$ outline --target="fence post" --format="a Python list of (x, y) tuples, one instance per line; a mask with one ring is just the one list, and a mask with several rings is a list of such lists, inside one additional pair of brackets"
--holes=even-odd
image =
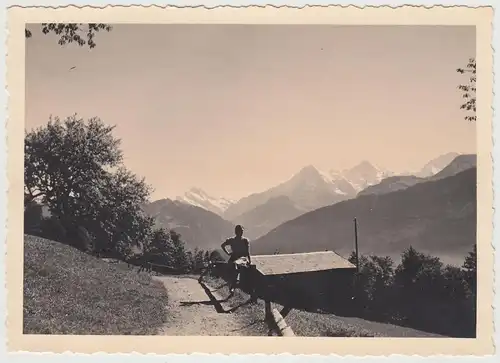
[(356, 263), (356, 270), (358, 274), (359, 272), (359, 258), (358, 239), (358, 229), (357, 218), (354, 218), (354, 226), (355, 244)]
[(268, 320), (271, 318), (271, 302), (268, 300), (266, 300), (265, 303), (265, 319)]
[(273, 309), (272, 312), (272, 324), (274, 324), (276, 328), (279, 335), (287, 337), (288, 336), (295, 336), (293, 330), (289, 327), (284, 318), (277, 309)]
[(272, 336), (273, 334), (274, 329), (273, 328), (273, 318), (271, 310), (271, 303), (270, 301), (266, 299), (265, 302), (265, 320), (269, 328), (268, 331), (268, 336)]

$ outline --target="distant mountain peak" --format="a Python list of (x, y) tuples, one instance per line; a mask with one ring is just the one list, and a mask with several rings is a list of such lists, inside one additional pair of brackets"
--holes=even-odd
[(367, 169), (372, 170), (377, 170), (377, 169), (373, 164), (366, 160), (363, 160), (352, 168), (351, 169), (351, 170), (355, 170), (359, 169), (363, 170)]
[(316, 184), (321, 183), (325, 181), (323, 175), (314, 165), (308, 165), (302, 168), (287, 181), (284, 183), (290, 183), (299, 185), (303, 183), (310, 184)]
[(329, 174), (333, 180), (343, 180), (351, 185), (355, 192), (359, 192), (367, 187), (378, 183), (385, 178), (392, 175), (392, 173), (375, 165), (367, 160), (363, 160), (351, 168), (345, 169), (341, 171), (335, 170), (331, 170)]
[(462, 154), (455, 152), (448, 152), (436, 157), (428, 162), (424, 166), (420, 171), (416, 173), (417, 176), (422, 177), (429, 177), (435, 175), (441, 171), (453, 161), (457, 157)]
[(307, 175), (305, 176), (311, 175), (315, 175), (313, 176), (319, 175), (319, 171), (314, 165), (310, 164), (302, 168), (297, 174), (298, 175)]
[(234, 201), (226, 198), (220, 198), (211, 196), (202, 189), (198, 187), (191, 187), (184, 195), (176, 197), (176, 200), (199, 207), (220, 215), (231, 205), (235, 202)]

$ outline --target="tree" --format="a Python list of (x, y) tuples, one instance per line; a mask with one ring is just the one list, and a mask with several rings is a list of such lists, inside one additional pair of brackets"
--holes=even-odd
[(443, 269), (444, 285), (443, 294), (445, 299), (457, 301), (456, 300), (464, 299), (466, 295), (466, 281), (464, 277), (464, 271), (457, 267), (448, 265)]
[(476, 62), (475, 58), (471, 58), (465, 68), (461, 68), (457, 69), (457, 72), (463, 74), (467, 73), (471, 75), (470, 76), (467, 83), (458, 86), (458, 89), (462, 91), (463, 95), (462, 96), (465, 100), (460, 108), (466, 110), (469, 114), (465, 116), (465, 119), (469, 121), (476, 121)]
[(219, 250), (213, 250), (209, 255), (209, 261), (214, 262), (224, 262), (225, 260), (225, 259)]
[(194, 271), (199, 271), (203, 269), (205, 261), (205, 252), (197, 248), (196, 247), (192, 253), (193, 259), (192, 267)]
[(463, 266), (465, 270), (473, 273), (476, 274), (477, 270), (477, 244), (474, 244), (473, 247), (472, 251), (468, 253), (468, 255), (465, 259)]
[(471, 294), (474, 298), (476, 294), (477, 268), (477, 244), (474, 244), (473, 249), (468, 255), (465, 259), (462, 267), (465, 271), (465, 279), (469, 290), (470, 296)]
[[(109, 32), (113, 29), (110, 25), (102, 23), (90, 23), (86, 24), (80, 23), (42, 23), (41, 32), (45, 34), (53, 33), (59, 36), (58, 44), (63, 45), (71, 43), (76, 43), (80, 46), (88, 45), (90, 49), (94, 48), (96, 44), (94, 40), (96, 33), (103, 31)], [(29, 29), (25, 29), (25, 38), (30, 38), (34, 35)]]
[(210, 261), (210, 253), (209, 251), (205, 251), (203, 255), (203, 259), (204, 263), (209, 263)]
[(36, 235), (40, 234), (42, 225), (43, 216), (42, 209), (42, 205), (34, 200), (28, 201), (27, 202), (25, 197), (24, 216), (24, 232), (27, 234), (31, 234)]
[(394, 276), (394, 263), (390, 256), (378, 256), (372, 255), (374, 256), (370, 256), (371, 262), (373, 266), (374, 274), (376, 278), (374, 286), (375, 286), (375, 291), (379, 291), (386, 288), (392, 284)]
[(430, 324), (429, 320), (436, 319), (438, 314), (434, 312), (431, 315), (422, 308), (426, 306), (433, 306), (442, 294), (442, 289), (444, 285), (442, 270), (443, 265), (439, 258), (426, 255), (417, 251), (411, 246), (403, 252), (401, 264), (396, 268), (395, 275), (395, 290), (399, 299), (398, 303), (401, 315), (404, 316), (408, 323), (415, 324)]
[(352, 251), (348, 258), (348, 261), (354, 265), (357, 265), (357, 256), (355, 251)]
[(170, 240), (172, 244), (173, 254), (173, 266), (180, 271), (185, 272), (189, 271), (190, 268), (189, 263), (190, 265), (189, 257), (186, 250), (185, 246), (181, 238), (180, 234), (171, 229), (169, 233), (170, 237)]
[[(394, 271), (393, 262), (391, 258), (387, 256), (381, 257), (372, 255), (368, 258), (364, 256), (360, 256), (360, 267), (358, 277), (358, 287), (362, 292), (362, 296), (360, 296), (366, 308), (379, 313), (387, 309), (391, 300), (389, 296), (390, 290), (389, 288), (392, 286), (394, 275)], [(351, 261), (355, 261), (355, 255), (351, 255)]]
[(98, 253), (105, 251), (119, 253), (125, 252), (127, 245), (141, 243), (149, 235), (153, 224), (152, 220), (143, 214), (141, 205), (147, 201), (151, 190), (144, 180), (137, 177), (123, 166), (119, 140), (112, 135), (114, 126), (105, 125), (99, 118), (93, 118), (87, 121), (71, 116), (62, 121), (58, 117), (54, 120), (50, 119), (47, 125), (26, 133), (25, 138), (25, 202), (38, 201), (48, 207), (50, 212), (71, 235), (71, 231), (76, 232), (80, 226), (86, 228), (97, 244)]
[(171, 243), (169, 232), (163, 228), (159, 228), (154, 230), (152, 234), (151, 238), (149, 242), (146, 246), (144, 253), (148, 262), (169, 266), (173, 265), (173, 249)]
[(114, 127), (105, 125), (100, 119), (94, 118), (86, 122), (73, 116), (62, 121), (58, 118), (50, 119), (47, 125), (26, 133), (25, 138), (24, 172), (25, 176), (25, 199), (28, 201), (41, 198), (50, 208), (55, 210), (70, 206), (61, 204), (65, 198), (69, 200), (71, 196), (82, 198), (92, 193), (99, 194), (101, 185), (106, 182), (107, 170), (119, 166), (122, 161), (122, 155), (119, 145), (120, 141), (114, 138), (112, 134)]
[(403, 252), (401, 264), (397, 268), (395, 273), (396, 283), (401, 287), (406, 288), (420, 294), (432, 293), (441, 275), (441, 270), (443, 265), (439, 258), (426, 255), (417, 251), (411, 246)]

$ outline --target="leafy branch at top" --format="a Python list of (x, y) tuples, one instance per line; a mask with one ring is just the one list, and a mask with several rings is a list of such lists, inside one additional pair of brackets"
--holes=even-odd
[(471, 75), (470, 76), (467, 84), (458, 85), (458, 89), (462, 91), (463, 95), (464, 101), (460, 108), (466, 110), (469, 114), (465, 116), (465, 119), (469, 121), (476, 121), (476, 60), (473, 58), (471, 58), (465, 68), (461, 68), (457, 69), (457, 73), (463, 74), (467, 73)]
[[(53, 33), (60, 37), (58, 43), (60, 45), (65, 45), (71, 43), (76, 43), (80, 46), (88, 45), (90, 49), (94, 48), (96, 44), (94, 40), (96, 33), (103, 31), (109, 32), (113, 29), (110, 25), (101, 23), (90, 23), (86, 24), (80, 23), (41, 23), (41, 30), (44, 35), (45, 34)], [(25, 37), (30, 39), (33, 35), (29, 29), (25, 29)]]

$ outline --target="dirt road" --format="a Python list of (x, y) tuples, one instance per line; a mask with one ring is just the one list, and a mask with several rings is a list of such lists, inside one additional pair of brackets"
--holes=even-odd
[[(227, 286), (217, 290), (217, 283), (211, 282), (212, 286), (208, 285), (201, 285), (194, 277), (163, 276), (154, 278), (162, 282), (168, 292), (167, 322), (160, 333), (164, 335), (194, 336), (198, 335), (211, 336), (266, 336), (268, 330), (267, 325), (264, 321), (264, 308), (262, 300), (255, 305), (246, 305), (242, 308), (238, 300), (245, 300), (247, 297), (236, 296), (228, 300), (224, 299), (228, 293)], [(359, 336), (359, 332), (368, 332), (370, 336), (403, 337), (440, 337), (437, 335), (385, 323), (372, 322), (359, 318), (310, 313), (293, 309), (286, 320), (297, 336), (322, 336), (326, 331), (339, 332), (345, 336)], [(236, 295), (244, 295), (238, 289)], [(355, 331), (355, 335), (348, 333)], [(234, 313), (229, 312), (234, 308)]]
[(168, 292), (168, 320), (165, 326), (162, 330), (162, 335), (193, 336), (199, 335), (210, 336), (244, 336), (253, 335), (237, 315), (226, 312), (220, 303), (223, 299), (217, 292), (207, 286), (208, 292), (201, 286), (195, 278), (185, 277), (161, 276), (163, 277), (153, 277), (163, 283)]

